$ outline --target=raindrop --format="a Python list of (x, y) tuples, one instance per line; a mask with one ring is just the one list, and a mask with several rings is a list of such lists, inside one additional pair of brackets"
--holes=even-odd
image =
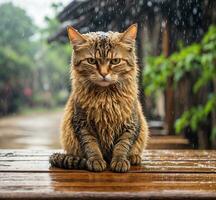
[(166, 22), (164, 21), (162, 21), (162, 27), (164, 28), (166, 26)]
[(177, 11), (177, 14), (178, 18), (181, 18), (181, 13), (178, 9)]
[(152, 2), (150, 1), (147, 2), (148, 7), (151, 7), (152, 6)]
[(139, 0), (138, 4), (141, 5), (143, 5), (143, 1), (141, 0)]
[(190, 25), (193, 25), (193, 17), (191, 15), (189, 19)]
[(175, 25), (179, 25), (179, 22), (176, 18), (174, 22)]
[(199, 28), (199, 33), (201, 36), (204, 32), (202, 28)]
[(130, 24), (130, 20), (128, 19), (126, 19), (125, 24), (128, 25)]
[(135, 15), (136, 13), (135, 9), (132, 9), (132, 15)]
[(197, 8), (193, 8), (193, 14), (196, 15), (197, 13)]
[(155, 6), (154, 8), (154, 12), (158, 12), (159, 11), (159, 7)]

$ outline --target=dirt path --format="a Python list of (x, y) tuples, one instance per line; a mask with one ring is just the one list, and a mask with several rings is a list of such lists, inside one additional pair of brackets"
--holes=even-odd
[(63, 113), (60, 111), (41, 113), (25, 115), (0, 118), (0, 148), (8, 148), (13, 149), (17, 148), (34, 149), (41, 149), (60, 148), (59, 139), (59, 130), (61, 118)]

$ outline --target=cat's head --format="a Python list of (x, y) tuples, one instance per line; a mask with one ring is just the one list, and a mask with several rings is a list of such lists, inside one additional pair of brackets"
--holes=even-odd
[(72, 27), (68, 27), (68, 32), (69, 38), (73, 46), (73, 69), (81, 82), (90, 84), (94, 84), (98, 85), (102, 87), (106, 87), (113, 84), (120, 83), (124, 83), (125, 80), (132, 79), (136, 74), (136, 69), (135, 42), (137, 31), (137, 25), (133, 23), (127, 30), (122, 33), (116, 32), (92, 32), (85, 34), (81, 34), (76, 30)]

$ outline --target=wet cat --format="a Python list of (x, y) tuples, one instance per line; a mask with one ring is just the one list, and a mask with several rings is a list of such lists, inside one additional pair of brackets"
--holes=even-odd
[(130, 165), (139, 165), (141, 162), (141, 155), (146, 146), (148, 137), (148, 125), (142, 112), (140, 103), (138, 99), (138, 92), (137, 79), (138, 71), (137, 61), (135, 53), (135, 42), (137, 31), (137, 25), (133, 24), (124, 33), (112, 32), (92, 32), (85, 34), (81, 34), (72, 27), (68, 27), (68, 34), (73, 47), (71, 70), (72, 87), (73, 89), (66, 105), (61, 131), (61, 142), (66, 154), (56, 153), (50, 157), (50, 162), (52, 166), (71, 169), (85, 169), (98, 172), (103, 171), (109, 166), (112, 171), (117, 172), (126, 172), (130, 169)]

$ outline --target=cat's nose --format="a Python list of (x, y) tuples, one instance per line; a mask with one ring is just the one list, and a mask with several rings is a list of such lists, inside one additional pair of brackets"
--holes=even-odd
[(108, 71), (104, 72), (100, 71), (100, 75), (104, 78), (110, 73)]
[(107, 74), (99, 74), (104, 78), (102, 79), (107, 79), (105, 78), (109, 75)]
[(109, 74), (109, 71), (107, 66), (100, 66), (99, 71), (100, 75), (104, 78)]
[(110, 74), (109, 74), (102, 76), (103, 78), (103, 80), (108, 81), (112, 80), (111, 79), (111, 78)]

